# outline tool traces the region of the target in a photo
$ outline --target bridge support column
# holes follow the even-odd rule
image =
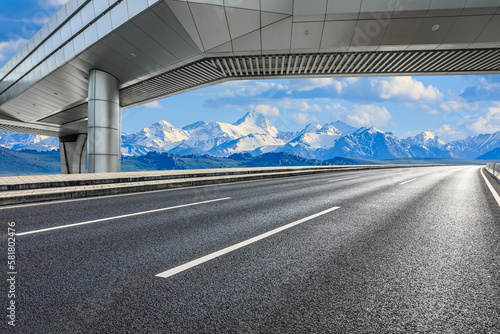
[[[78,134],[61,137],[59,139],[60,150],[61,168],[62,174],[78,174],[85,173],[85,169],[87,150],[87,134]]]
[[[111,75],[105,72],[97,70],[91,70],[89,77],[88,125],[88,163],[87,167],[88,173],[97,173],[120,172],[120,160],[121,156],[120,152],[121,140],[121,111],[119,103],[119,81]]]

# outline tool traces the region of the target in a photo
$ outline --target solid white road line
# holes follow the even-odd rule
[[[500,197],[496,191],[490,183],[486,177],[483,169],[481,169],[481,173],[488,187],[496,201],[499,206],[500,206]]]
[[[399,184],[402,185],[403,185],[414,181],[418,179],[419,178],[415,178],[401,183]]]
[[[38,233],[60,229],[82,225],[91,224],[106,221],[129,217],[141,215],[158,212],[187,207],[204,204],[226,200],[231,199],[231,197],[222,198],[193,203],[186,204],[170,207],[152,210],[141,212],[111,217],[105,218],[89,221],[59,226],[37,230],[19,233],[16,233],[17,236],[21,236],[25,235]]]
[[[353,179],[358,178],[361,176],[357,176],[355,177],[351,177],[347,178],[337,179],[330,180],[327,182],[336,182],[340,181]]]
[[[155,276],[163,278],[167,278],[211,260],[256,242],[300,224],[310,220],[326,214],[335,210],[339,209],[341,207],[334,207],[291,223],[280,227],[260,235],[226,248],[189,262],[156,275]]]

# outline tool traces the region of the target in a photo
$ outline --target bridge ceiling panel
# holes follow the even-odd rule
[[[261,10],[263,11],[272,12],[291,15],[293,12],[293,5],[294,1],[292,0],[270,1],[263,1],[261,0]]]
[[[450,31],[446,37],[444,41],[444,45],[441,45],[440,48],[457,48],[466,47],[475,41],[483,30],[492,17],[492,15],[483,15],[481,16],[470,16],[458,17]]]
[[[260,21],[261,14],[260,11],[254,10],[235,8],[226,8],[227,23],[229,28],[231,39],[233,40],[237,38],[260,29],[261,26]]]
[[[392,16],[394,18],[420,18],[425,16],[430,6],[431,0],[421,0],[417,1],[413,0],[398,0],[393,11]]]
[[[181,23],[182,18],[175,15],[170,9],[165,2],[160,2],[158,5],[152,8],[153,12],[160,18],[178,35],[182,38],[183,42],[189,44],[191,47],[191,49],[197,52],[201,52],[202,48],[192,39],[190,34],[184,29]],[[194,54],[191,50],[190,53],[187,57],[190,57]]]
[[[176,21],[171,21],[168,23],[153,11],[148,11],[143,14],[134,20],[135,24],[158,43],[166,49],[179,60],[183,60],[198,54],[198,52],[193,45],[189,43],[177,33],[171,25],[177,26]],[[170,12],[165,5],[166,11]]]
[[[384,18],[391,17],[396,5],[397,1],[386,0],[382,0],[372,1],[363,0],[361,4],[360,14],[357,18],[362,20],[367,19]]]
[[[382,25],[376,20],[358,20],[356,26],[350,45],[349,50],[366,51],[373,51],[377,50],[381,43],[386,31],[386,25]]]
[[[127,54],[133,53],[136,54],[146,54],[143,50],[147,50],[147,56],[153,60],[150,64],[159,64],[160,66],[167,67],[171,65],[177,61],[177,58],[161,45],[155,41],[152,37],[134,24],[129,24],[118,30],[117,34],[128,41],[130,45]]]
[[[245,35],[232,41],[232,47],[235,55],[261,54],[261,46],[262,44],[261,39],[261,35],[260,30]]]
[[[224,5],[227,7],[234,7],[250,9],[255,10],[260,10],[260,0],[224,0]],[[269,2],[273,2],[271,1],[266,1]]]
[[[224,0],[176,0],[179,1],[187,1],[191,3],[195,3],[208,4],[222,6],[224,5]]]
[[[320,47],[322,34],[325,22],[293,22],[292,28],[291,47],[291,52],[317,52]]]
[[[428,16],[432,16],[459,15],[466,4],[467,0],[432,0],[431,4],[430,4]]]
[[[499,46],[500,44],[498,41],[498,35],[500,31],[500,15],[494,15],[483,30],[479,35],[475,42],[478,44],[488,46]]]
[[[422,18],[403,18],[399,19],[395,19],[390,21],[385,31],[383,39],[381,43],[383,45],[377,49],[379,50],[396,50],[407,49],[413,41],[416,34],[422,22]]]
[[[316,21],[321,18],[323,21],[326,14],[327,4],[327,0],[311,0],[307,1],[294,1],[293,13],[294,17],[294,22],[309,21]]]
[[[200,51],[204,51],[204,48],[197,30],[197,28],[190,10],[189,5],[187,2],[178,1],[174,0],[165,0],[165,2],[168,6],[170,10],[182,26],[186,33]]]
[[[411,44],[408,48],[413,50],[424,49],[434,49],[441,45],[446,37],[449,33],[454,25],[457,19],[456,17],[439,17],[439,28],[436,32],[432,29],[436,24],[436,19],[427,17],[423,19],[421,24],[418,30],[413,39]]]
[[[291,17],[290,15],[284,14],[279,13],[267,12],[262,11],[261,14],[260,23],[261,21],[261,27],[265,27],[277,22],[285,19]]]
[[[361,5],[361,0],[352,0],[348,1],[340,0],[329,0],[326,13],[326,20],[355,20],[358,18]]]
[[[190,3],[189,5],[205,50],[209,50],[226,43],[231,40],[224,7],[220,6],[215,6],[197,3]]]
[[[40,119],[39,122],[49,123],[59,125],[66,125],[75,122],[85,120],[88,118],[88,106],[86,102],[81,104],[73,107],[44,118]]]
[[[270,25],[263,27],[261,35],[262,41],[262,53],[272,54],[277,53],[289,53],[291,46],[291,38],[287,37],[292,35],[292,17],[287,18],[279,21]]]
[[[337,52],[342,51],[348,48],[353,37],[357,23],[357,20],[344,20],[340,21],[329,21],[325,22],[324,31],[322,38],[321,47],[322,52]]]

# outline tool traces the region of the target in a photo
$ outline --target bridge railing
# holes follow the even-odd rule
[[[500,163],[487,163],[486,168],[489,173],[493,175],[496,179],[496,180],[500,182]]]

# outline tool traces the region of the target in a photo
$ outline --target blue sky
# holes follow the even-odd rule
[[[281,131],[298,131],[310,122],[323,124],[340,120],[357,127],[374,126],[384,131],[389,131],[402,138],[432,129],[446,141],[450,141],[478,134],[500,131],[500,75],[485,75],[479,76],[374,77],[364,78],[331,78],[280,80],[234,81],[182,94],[144,105],[124,110],[122,128],[123,132],[135,132],[159,120],[165,120],[178,127],[182,127],[196,121],[216,121],[233,123],[249,111],[256,111],[266,115]],[[2,0],[0,11],[0,67],[4,65],[14,54],[66,1],[62,0],[27,0],[10,1]]]

